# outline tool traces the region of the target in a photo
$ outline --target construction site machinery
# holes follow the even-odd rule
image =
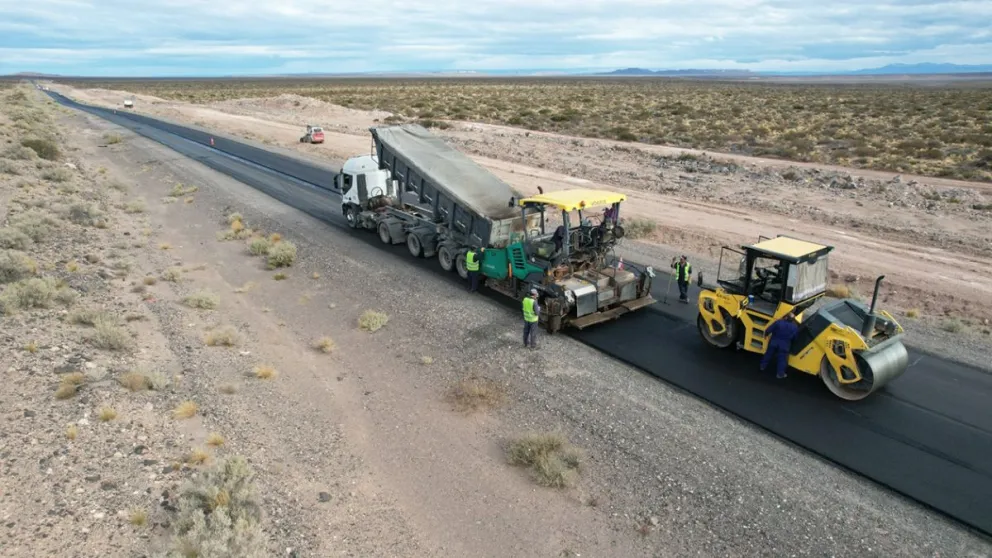
[[[308,125],[306,129],[306,134],[300,138],[299,142],[304,143],[319,144],[324,142],[324,133],[321,127],[317,126]]]
[[[638,274],[604,266],[605,254],[622,235],[622,227],[614,226],[615,220],[594,235],[588,226],[572,227],[564,214],[567,235],[560,235],[563,249],[555,253],[548,250],[556,245],[543,230],[546,208],[578,207],[568,201],[570,195],[587,206],[610,205],[616,212],[623,198],[603,198],[604,192],[559,193],[554,197],[524,199],[506,183],[417,124],[372,127],[373,154],[347,159],[334,183],[342,196],[342,211],[350,227],[375,230],[384,244],[405,244],[413,257],[436,257],[443,270],[456,272],[467,279],[465,256],[471,248],[478,252],[481,280],[492,289],[521,301],[532,287],[543,293],[541,320],[550,333],[569,325],[583,327],[617,316],[650,303],[651,270]]]
[[[804,316],[826,293],[828,273],[828,256],[833,247],[784,236],[761,238],[758,243],[741,247],[743,252],[727,247],[723,248],[715,285],[705,285],[702,272],[698,274],[699,295],[697,324],[700,335],[710,345],[720,348],[734,347],[763,355],[769,347],[765,331],[773,322],[792,312],[800,322],[799,334],[792,344],[788,361],[790,367],[811,375],[818,375],[833,394],[845,400],[861,400],[901,375],[908,368],[908,353],[902,342],[904,330],[889,313],[875,309],[883,276],[877,278],[870,307],[853,298],[840,299],[822,305],[811,314]],[[725,279],[722,274],[724,257],[728,254],[741,256],[739,265]]]

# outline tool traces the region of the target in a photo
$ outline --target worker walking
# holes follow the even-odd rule
[[[537,300],[538,292],[536,289],[531,289],[530,293],[523,301],[522,307],[524,322],[524,346],[536,349],[536,336],[538,327],[540,308]]]
[[[466,255],[465,263],[470,286],[469,287],[470,292],[476,292],[478,289],[478,279],[480,264],[475,248],[470,248]]]
[[[788,359],[792,343],[799,331],[799,326],[794,313],[790,312],[781,319],[774,322],[766,329],[766,337],[769,337],[768,347],[760,362],[760,370],[764,371],[774,358],[777,372],[776,378],[781,379],[785,378],[788,365]]]
[[[688,287],[691,275],[691,265],[687,260],[686,255],[682,255],[677,262],[673,256],[671,264],[673,270],[673,275],[677,281],[679,289],[679,301],[688,304]]]

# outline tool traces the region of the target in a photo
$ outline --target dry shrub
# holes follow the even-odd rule
[[[218,307],[219,303],[219,297],[215,294],[204,289],[183,298],[183,303],[190,308],[205,309],[214,309]]]
[[[254,474],[244,457],[235,456],[187,482],[180,491],[178,511],[174,524],[174,549],[179,555],[204,557],[237,556],[241,558],[263,558],[267,556],[265,541],[261,526],[262,509],[255,491]]]
[[[169,196],[173,198],[179,198],[198,191],[198,186],[191,186],[187,187],[181,183],[177,183],[170,191]]]
[[[295,245],[289,242],[278,242],[269,249],[267,264],[272,268],[283,267],[289,267],[294,263],[297,256],[297,249]]]
[[[834,284],[829,286],[826,290],[826,295],[833,298],[844,299],[851,297],[851,289],[848,285]]]
[[[139,372],[129,372],[122,375],[118,380],[121,385],[127,389],[133,392],[143,391],[148,389],[152,389],[152,383],[150,378],[146,374]]]
[[[97,415],[100,421],[104,422],[108,422],[115,419],[117,416],[117,412],[113,408],[106,406],[99,408]]]
[[[273,279],[279,281],[285,280],[289,277],[286,273],[282,272],[278,272],[273,275]]]
[[[10,219],[11,226],[19,230],[34,242],[39,243],[44,241],[51,236],[53,229],[58,228],[59,222],[52,216],[37,210],[33,209],[17,215]]]
[[[222,346],[231,347],[239,345],[242,340],[241,335],[235,327],[227,325],[219,327],[207,333],[205,340],[205,344],[209,346]]]
[[[17,228],[7,227],[0,230],[0,248],[5,249],[25,250],[33,243],[30,237],[25,234],[24,232]]]
[[[78,435],[78,428],[74,425],[69,425],[66,430],[65,435],[67,439],[71,441],[76,439]]]
[[[385,326],[388,322],[389,318],[387,314],[379,311],[367,310],[359,317],[359,328],[370,332],[374,332]]]
[[[282,236],[278,233],[272,233],[269,238],[270,243],[275,244],[281,242],[282,238]]]
[[[63,375],[60,379],[60,382],[55,394],[55,398],[62,400],[71,398],[75,396],[79,387],[87,382],[87,378],[85,374],[78,372],[74,372]]]
[[[64,183],[70,181],[73,176],[70,170],[64,167],[53,167],[55,168],[50,168],[41,173],[41,177],[46,180],[57,183]]]
[[[225,442],[224,438],[220,434],[216,433],[212,433],[208,435],[208,436],[206,441],[207,445],[214,447],[222,446]]]
[[[908,310],[907,309],[906,314],[905,314],[907,318],[910,318],[915,319],[920,317],[921,313],[920,309],[916,308],[912,308]]]
[[[95,226],[105,214],[93,204],[87,203],[74,203],[67,210],[67,217],[73,223],[84,226]]]
[[[227,215],[226,220],[228,225],[232,225],[236,222],[243,222],[243,216],[239,213],[235,212]]]
[[[511,441],[507,448],[507,454],[510,464],[528,467],[534,479],[539,485],[556,488],[563,488],[573,486],[577,480],[582,456],[582,451],[568,442],[564,436],[558,433],[531,433]]]
[[[472,412],[500,406],[505,402],[506,394],[505,386],[488,379],[472,375],[461,380],[450,389],[447,395],[447,400],[458,410],[464,412]]]
[[[621,224],[624,230],[624,237],[634,239],[643,238],[652,234],[657,229],[657,223],[651,219],[636,218],[624,218]]]
[[[0,296],[0,308],[5,313],[12,313],[22,309],[49,308],[54,305],[59,288],[58,282],[53,278],[49,277],[39,278],[35,277],[18,281],[7,286]]]
[[[37,263],[29,257],[23,252],[15,250],[4,250],[0,252],[0,284],[10,283],[19,281],[37,272]]]
[[[317,350],[326,354],[333,352],[336,346],[334,341],[329,337],[323,337],[314,342],[313,347]]]
[[[45,139],[29,138],[21,141],[21,146],[31,149],[39,157],[46,160],[53,161],[57,160],[61,155],[60,149],[53,141]]]
[[[145,276],[142,281],[146,286],[150,286],[155,285],[158,281],[157,277],[151,276]]]
[[[129,331],[124,327],[118,324],[116,320],[100,317],[93,323],[93,332],[87,336],[87,341],[96,348],[112,351],[127,351],[133,348],[134,344],[134,340]]]
[[[170,267],[163,271],[161,275],[161,280],[169,282],[179,282],[182,277],[182,270],[177,267]]]
[[[264,255],[268,255],[271,247],[269,240],[263,237],[253,237],[248,244],[248,250],[250,254],[258,256]]]
[[[113,321],[112,315],[93,308],[81,308],[73,311],[67,316],[67,321],[72,324],[79,325],[94,326],[97,322],[106,321]]]
[[[131,214],[144,213],[147,209],[147,202],[142,198],[137,199],[129,202],[125,205],[125,212]]]
[[[198,407],[196,403],[192,401],[186,401],[177,406],[173,411],[173,417],[177,419],[187,419],[193,417],[198,411]]]
[[[275,368],[270,365],[263,364],[255,367],[253,372],[255,377],[259,379],[265,379],[263,380],[273,379],[278,376],[278,372]]]
[[[114,144],[118,144],[122,142],[122,135],[115,133],[108,133],[104,135],[104,141],[108,144],[112,145]]]

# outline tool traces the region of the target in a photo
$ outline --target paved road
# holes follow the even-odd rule
[[[992,535],[992,376],[976,369],[910,350],[910,368],[903,376],[862,402],[842,402],[827,391],[818,378],[794,374],[785,381],[776,381],[771,373],[757,373],[757,356],[708,348],[695,331],[695,306],[678,303],[675,296],[641,312],[584,331],[567,333],[576,339],[654,375],[772,433],[945,514],[986,535]],[[418,265],[443,274],[435,260],[412,259],[404,246],[383,246],[373,232],[349,230],[340,214],[338,197],[329,190],[334,170],[216,136],[211,148],[209,134],[135,114],[80,105],[51,92],[56,101],[110,120],[233,177],[315,217],[340,226],[342,234],[352,235]],[[663,300],[666,281],[657,281],[655,298]],[[516,303],[491,295],[516,311]],[[451,272],[452,282],[460,280]]]

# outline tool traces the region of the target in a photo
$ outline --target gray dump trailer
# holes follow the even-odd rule
[[[342,209],[351,226],[378,230],[382,242],[397,244],[406,243],[413,255],[428,257],[437,256],[444,270],[457,269],[464,277],[464,255],[469,248],[503,247],[524,235],[524,218],[512,202],[519,194],[506,183],[419,125],[406,124],[370,128],[375,154],[351,158],[345,164],[338,178],[342,196]],[[527,219],[531,230],[540,226],[540,216],[532,215]]]

